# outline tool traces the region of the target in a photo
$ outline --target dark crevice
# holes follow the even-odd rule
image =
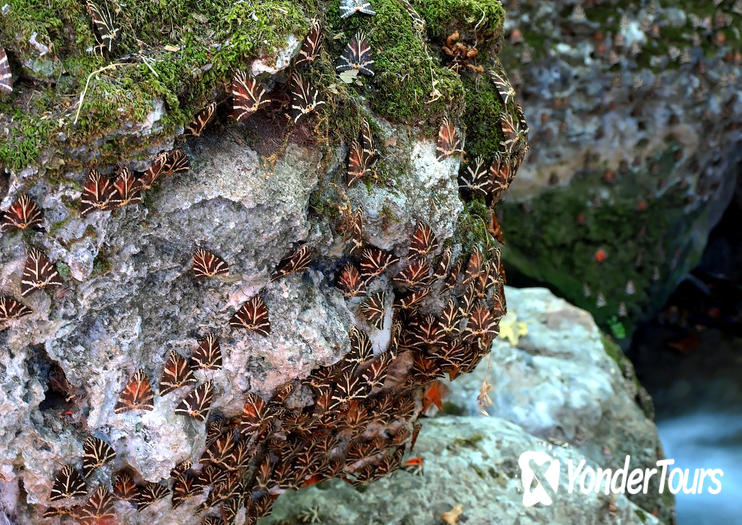
[[[41,344],[31,347],[30,356],[26,362],[30,377],[36,377],[44,387],[45,397],[39,406],[39,410],[67,410],[73,406],[77,393],[67,380],[65,373],[61,366],[48,355]]]

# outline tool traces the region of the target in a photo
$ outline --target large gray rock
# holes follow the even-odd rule
[[[341,481],[335,481],[325,487],[313,487],[280,497],[270,518],[263,520],[261,524],[307,523],[306,518],[316,512],[318,523],[333,525],[375,523],[393,525],[437,525],[443,522],[440,515],[461,505],[460,524],[492,525],[504,523],[586,525],[594,523],[631,524],[658,524],[659,520],[621,495],[615,498],[595,493],[568,492],[568,460],[577,465],[585,458],[576,449],[555,447],[526,432],[520,427],[500,418],[464,417],[445,416],[426,421],[414,451],[424,458],[424,471],[422,475],[401,471],[372,484],[363,490],[356,490]],[[560,482],[552,505],[523,506],[521,475],[518,460],[521,454],[529,450],[544,451],[561,462]],[[586,463],[594,468],[599,465]]]
[[[677,285],[699,261],[710,232],[727,205],[732,194],[742,148],[740,81],[740,27],[742,16],[738,2],[685,3],[681,6],[650,0],[609,0],[598,2],[512,0],[504,3],[508,11],[505,29],[506,46],[501,56],[525,109],[530,127],[531,149],[505,199],[503,228],[509,243],[504,258],[526,276],[546,283],[574,304],[591,312],[603,327],[612,327],[618,338],[630,336],[636,322],[656,314]],[[608,255],[601,262],[594,259],[598,249]]]
[[[444,408],[445,414],[425,421],[413,454],[424,457],[424,476],[401,472],[358,491],[340,482],[288,494],[279,498],[275,514],[265,523],[296,523],[316,511],[322,524],[371,523],[430,525],[441,523],[440,514],[462,504],[460,523],[482,524],[499,523],[581,524],[604,523],[627,524],[671,522],[672,496],[659,496],[656,480],[650,480],[648,495],[614,496],[568,492],[568,461],[594,468],[623,468],[626,455],[631,456],[630,468],[653,468],[660,457],[656,428],[637,401],[645,399],[629,362],[620,357],[620,350],[603,338],[590,314],[571,305],[544,289],[507,289],[509,315],[501,322],[501,334],[519,328],[512,323],[524,323],[528,333],[511,342],[500,338],[493,343],[490,358],[483,361],[474,372],[449,383]],[[551,505],[524,506],[519,455],[530,450],[542,451],[560,460],[560,485]],[[485,380],[493,387],[488,393],[492,403],[483,407],[478,398]]]
[[[511,421],[529,433],[552,442],[569,444],[595,464],[607,466],[622,462],[626,455],[631,455],[633,467],[653,467],[661,455],[661,448],[655,425],[651,419],[652,411],[651,399],[635,378],[631,364],[622,354],[621,350],[603,336],[589,313],[573,306],[542,288],[519,289],[507,288],[509,314],[502,322],[501,335],[514,323],[524,323],[528,333],[515,343],[499,337],[493,344],[490,356],[473,373],[461,377],[452,383],[446,401],[451,404],[449,408],[472,416],[481,413],[478,398],[484,380],[494,387],[489,393],[492,404],[484,409],[491,415]],[[671,502],[658,497],[658,484],[653,483],[649,496],[631,496],[647,511],[661,511],[666,519],[669,515]]]
[[[172,412],[181,395],[157,396],[153,412],[113,414],[113,407],[124,384],[137,368],[145,369],[154,389],[170,349],[188,356],[205,334],[212,331],[220,337],[225,366],[218,372],[198,372],[199,378],[213,380],[217,390],[212,407],[227,416],[240,414],[246,390],[266,395],[290,379],[304,377],[315,367],[336,362],[348,346],[348,330],[356,316],[330,278],[319,268],[270,283],[270,272],[296,241],[309,241],[321,258],[336,251],[328,217],[308,217],[309,197],[324,173],[319,150],[291,143],[271,168],[234,131],[200,141],[189,153],[192,171],[163,182],[144,206],[92,214],[85,218],[60,211],[54,237],[35,232],[32,239],[54,261],[70,268],[64,288],[52,297],[42,292],[33,293],[28,302],[35,312],[0,332],[0,354],[4,368],[0,398],[0,463],[7,467],[21,462],[23,469],[8,471],[8,484],[22,478],[28,503],[46,503],[55,470],[81,456],[85,426],[110,442],[118,452],[114,467],[129,464],[150,481],[163,480],[178,461],[197,459],[204,447],[204,427]],[[385,124],[390,136],[399,135],[410,147],[398,153],[396,162],[416,166],[406,171],[394,192],[382,187],[355,191],[360,207],[368,201],[383,209],[395,228],[382,229],[370,203],[369,224],[373,241],[390,249],[403,246],[418,219],[429,221],[442,241],[451,237],[461,205],[454,175],[458,162],[436,163],[433,144]],[[261,291],[271,313],[271,334],[266,338],[228,329],[229,318],[244,301]],[[62,410],[43,409],[49,367],[61,367],[75,397],[74,429],[60,421]],[[1,237],[2,289],[17,289],[26,251],[17,234]],[[230,275],[220,280],[196,281],[191,274],[191,256],[197,246],[204,246],[230,263]],[[38,186],[32,191],[46,210],[66,210],[59,202],[67,195],[76,195],[72,187],[50,194],[47,187]],[[433,212],[425,204],[433,195],[441,206]],[[32,358],[45,370],[28,370]],[[336,160],[329,169],[339,169]]]

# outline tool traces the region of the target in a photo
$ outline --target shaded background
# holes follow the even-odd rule
[[[655,399],[657,425],[667,454],[682,468],[724,468],[724,489],[719,496],[677,496],[677,520],[681,525],[738,521],[738,503],[742,498],[742,232],[742,190],[739,185],[742,154],[742,102],[740,96],[742,1],[539,1],[507,0],[506,44],[501,57],[528,115],[532,148],[501,209],[507,244],[505,254],[512,286],[542,285],[592,313],[603,329],[617,340],[635,364],[639,378]]]

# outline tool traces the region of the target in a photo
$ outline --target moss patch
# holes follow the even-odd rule
[[[472,32],[476,28],[477,32],[484,37],[499,35],[505,16],[503,5],[497,0],[415,0],[411,3],[428,24],[428,31],[431,36],[438,39],[443,39],[449,35],[452,29],[459,27],[468,27]]]
[[[234,70],[241,68],[251,59],[282,45],[288,33],[304,34],[307,24],[300,5],[289,0],[261,0],[237,3],[225,0],[166,2],[135,0],[118,4],[117,25],[120,32],[112,51],[104,58],[94,55],[95,36],[83,2],[68,0],[10,0],[9,9],[0,28],[0,41],[11,57],[18,90],[0,101],[0,112],[6,115],[3,122],[11,131],[0,152],[0,166],[16,170],[39,162],[41,150],[93,148],[101,163],[112,164],[127,153],[166,138],[189,121],[205,102],[221,91]],[[126,130],[144,122],[154,112],[156,99],[164,102],[165,112],[147,137],[135,139]],[[51,51],[42,57],[28,41],[33,33]],[[90,81],[76,124],[77,103],[89,77]],[[116,65],[91,76],[93,72],[112,64]]]
[[[363,77],[361,86],[354,84],[349,87],[356,94],[367,98],[374,112],[393,121],[413,124],[439,122],[443,115],[450,112],[456,113],[464,94],[464,89],[458,74],[441,65],[433,56],[414,26],[412,18],[398,0],[378,0],[374,2],[375,16],[356,15],[347,19],[340,19],[339,2],[334,0],[326,13],[332,32],[340,37],[329,42],[331,57],[339,57],[350,38],[358,31],[364,31],[372,48],[375,75],[370,79]]]
[[[610,322],[620,321],[629,337],[633,331],[633,322],[662,305],[677,281],[687,269],[676,263],[695,264],[703,248],[688,233],[696,221],[704,219],[698,211],[694,217],[684,216],[685,191],[676,186],[657,193],[656,180],[651,173],[669,173],[674,170],[678,145],[671,142],[664,152],[648,162],[650,173],[627,170],[618,174],[618,186],[611,188],[611,200],[602,201],[601,170],[587,170],[575,176],[569,186],[550,189],[524,205],[507,202],[503,204],[503,229],[508,243],[503,253],[504,259],[511,267],[531,278],[547,283],[570,302],[591,312],[602,327],[608,330]],[[622,302],[627,308],[627,317],[619,317],[619,306]],[[601,263],[595,259],[599,249],[605,252],[605,258]],[[607,301],[604,306],[597,305],[598,293]],[[633,294],[629,282],[633,282]]]

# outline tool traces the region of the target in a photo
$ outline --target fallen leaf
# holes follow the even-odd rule
[[[499,324],[499,338],[508,340],[511,346],[517,346],[520,337],[528,334],[527,324],[524,322],[517,322],[517,314],[510,312],[502,318]]]
[[[164,48],[167,51],[172,52],[176,52],[180,50],[180,48],[179,46],[171,45],[165,45]]]
[[[459,519],[463,511],[463,508],[461,504],[457,504],[451,511],[445,512],[441,514],[441,518],[446,524],[451,525],[458,525]]]

